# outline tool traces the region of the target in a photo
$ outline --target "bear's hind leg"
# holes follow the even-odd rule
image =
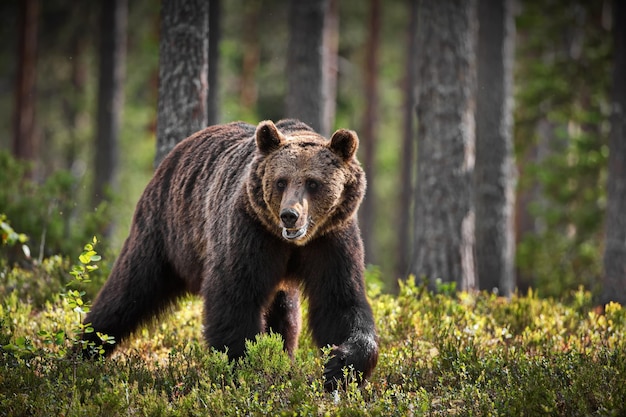
[[[297,287],[285,288],[278,291],[265,315],[265,331],[269,333],[271,331],[275,333],[279,333],[283,337],[285,349],[291,358],[293,358],[298,344],[298,340],[301,327],[300,304],[300,298],[299,291]]]
[[[115,337],[116,344],[104,346],[107,355],[111,353],[120,342],[138,328],[142,324],[163,311],[185,292],[185,288],[182,282],[154,248],[138,245],[129,245],[127,241],[109,277],[100,291],[83,323],[91,323],[94,331],[83,335],[84,339],[99,345],[102,344],[96,332]],[[129,251],[129,247],[138,248]]]

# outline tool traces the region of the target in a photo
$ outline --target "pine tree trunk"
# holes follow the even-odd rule
[[[497,291],[500,295],[509,296],[515,288],[514,261],[515,248],[514,225],[514,207],[516,178],[513,152],[512,119],[512,100],[513,88],[512,71],[514,52],[515,25],[513,17],[511,0],[494,1],[478,0],[479,25],[478,46],[478,78],[476,124],[477,131],[476,144],[476,159],[474,175],[474,188],[476,223],[476,268],[480,289]]]
[[[363,125],[360,135],[362,151],[362,161],[368,183],[367,192],[359,211],[359,218],[365,250],[365,261],[374,265],[378,261],[376,257],[377,251],[374,237],[375,233],[376,179],[376,151],[378,116],[378,68],[379,64],[378,53],[380,41],[381,17],[381,0],[370,0],[368,35],[366,42],[365,64],[365,83],[364,87],[365,97],[365,111]]]
[[[476,72],[475,61],[476,27],[476,2],[472,0],[424,1],[420,3],[417,49],[419,53],[417,85],[419,89],[417,103],[418,133],[418,167],[416,193],[415,231],[415,251],[411,270],[417,278],[427,278],[432,289],[437,278],[445,282],[456,282],[458,289],[470,289],[476,286],[474,259],[474,214],[472,210],[471,181],[474,165],[475,128],[474,124]]]
[[[604,260],[604,277],[602,297],[602,302],[616,301],[626,306],[626,76],[626,4],[621,0],[613,0],[614,58],[611,127],[609,143],[609,158],[607,196],[606,231],[606,238]]]
[[[37,41],[39,5],[38,0],[23,0],[19,6],[19,49],[17,82],[15,89],[15,117],[14,121],[13,154],[16,158],[31,161],[35,161],[37,157],[37,146],[35,124],[35,98],[36,76]],[[33,171],[29,171],[26,175],[33,177]]]
[[[163,0],[161,7],[161,37],[160,44],[157,131],[157,149],[154,166],[157,166],[164,157],[177,143],[193,133],[205,127],[207,123],[208,55],[208,2],[204,0]]]
[[[119,157],[118,145],[122,116],[125,67],[128,0],[101,0],[100,55],[98,95],[97,126],[94,159],[94,180],[92,204],[94,208],[107,197],[107,193],[116,187],[117,170]]]
[[[324,97],[322,120],[322,125],[319,133],[328,138],[333,132],[333,128],[335,120],[336,108],[338,68],[339,28],[339,0],[329,0],[324,23],[323,56],[323,99]]]
[[[260,54],[260,49],[258,27],[258,21],[260,17],[261,2],[251,1],[244,4],[243,16],[244,24],[242,38],[242,65],[240,79],[240,89],[239,93],[240,97],[240,105],[242,110],[247,111],[254,112],[257,103],[258,95],[256,78],[256,74],[259,66]]]
[[[208,64],[208,88],[207,111],[207,124],[210,125],[218,124],[220,119],[219,104],[219,64],[220,58],[219,48],[221,37],[221,0],[209,0],[209,19]]]
[[[401,188],[398,221],[398,243],[396,271],[396,277],[405,278],[409,273],[410,256],[413,250],[412,216],[414,196],[414,177],[413,172],[415,153],[415,129],[413,121],[415,114],[415,86],[416,58],[417,54],[416,45],[417,19],[417,0],[410,0],[410,11],[405,74],[404,87],[403,139],[400,159],[401,163],[400,184]]]
[[[289,15],[289,35],[287,69],[288,84],[286,102],[286,117],[296,118],[308,124],[319,133],[323,127],[324,83],[324,67],[323,46],[324,20],[329,0],[311,0],[307,1],[291,0]]]

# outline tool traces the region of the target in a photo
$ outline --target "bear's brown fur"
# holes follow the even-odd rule
[[[355,156],[359,140],[354,132],[340,129],[328,140],[315,133],[310,127],[296,120],[282,120],[275,125],[270,121],[263,121],[256,127],[241,122],[209,127],[180,142],[161,163],[137,205],[129,236],[111,273],[85,320],[97,331],[115,337],[118,341],[126,337],[142,323],[161,312],[178,297],[187,292],[202,294],[204,301],[204,336],[212,347],[226,350],[232,359],[245,354],[245,340],[270,330],[283,335],[286,351],[293,356],[301,327],[299,301],[301,290],[309,301],[309,327],[318,346],[332,346],[332,355],[325,368],[326,388],[332,390],[342,378],[342,367],[351,366],[367,378],[376,365],[378,353],[377,338],[371,309],[366,298],[363,277],[364,265],[362,243],[355,216],[365,191],[365,176]],[[96,339],[92,333],[85,338]]]

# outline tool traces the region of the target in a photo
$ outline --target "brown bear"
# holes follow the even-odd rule
[[[286,351],[293,357],[300,330],[300,290],[309,300],[309,327],[318,346],[332,346],[332,353],[324,372],[326,389],[334,390],[343,378],[342,367],[353,366],[360,382],[371,374],[378,357],[377,337],[372,312],[365,293],[363,247],[355,215],[366,188],[364,173],[355,157],[359,139],[349,130],[337,130],[329,141],[298,120],[283,120],[277,123],[263,121],[257,127],[239,122],[209,127],[180,142],[161,163],[137,204],[129,235],[108,279],[95,300],[84,323],[91,323],[95,331],[114,336],[117,341],[125,338],[142,323],[161,312],[177,298],[188,292],[200,294],[204,301],[204,335],[209,345],[226,352],[231,359],[245,354],[245,342],[260,333],[272,331],[282,335]],[[94,332],[84,338],[95,341]]]

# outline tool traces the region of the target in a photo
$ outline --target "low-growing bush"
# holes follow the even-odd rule
[[[0,211],[8,217],[14,229],[29,237],[30,255],[32,259],[38,260],[54,255],[68,256],[83,243],[95,235],[103,235],[111,223],[111,204],[105,201],[97,207],[92,207],[85,192],[85,178],[79,178],[65,170],[57,170],[40,183],[29,179],[25,174],[30,168],[29,163],[17,160],[5,150],[0,150]],[[22,255],[10,259],[13,263],[25,260]]]
[[[626,414],[626,355],[626,310],[617,304],[608,304],[603,315],[594,312],[591,295],[581,289],[567,296],[568,304],[554,299],[539,299],[535,294],[515,295],[509,300],[487,293],[433,293],[409,280],[401,283],[398,296],[384,294],[374,285],[370,296],[380,336],[381,351],[378,365],[371,379],[361,389],[352,384],[328,395],[323,389],[322,371],[326,354],[315,347],[306,331],[293,360],[283,350],[279,334],[262,335],[246,343],[247,355],[238,361],[229,361],[226,354],[206,346],[201,337],[201,299],[191,297],[182,300],[171,312],[143,328],[120,346],[111,358],[86,361],[68,351],[79,343],[80,322],[90,302],[79,286],[70,287],[38,308],[16,293],[4,296],[0,303],[0,415],[7,416],[100,416],[133,415],[177,416],[200,415],[286,415],[475,416],[492,415],[617,416]],[[71,278],[86,281],[98,256],[92,246],[86,245]]]
[[[4,213],[0,213],[0,298],[4,298],[10,295],[15,295],[24,302],[28,302],[36,308],[42,308],[47,301],[53,301],[71,281],[70,262],[68,256],[54,255],[40,259],[31,258],[30,238],[25,234],[16,232]],[[109,263],[105,263],[105,268],[90,270],[90,281],[81,283],[82,288],[90,298],[94,296],[108,274],[109,268]]]

